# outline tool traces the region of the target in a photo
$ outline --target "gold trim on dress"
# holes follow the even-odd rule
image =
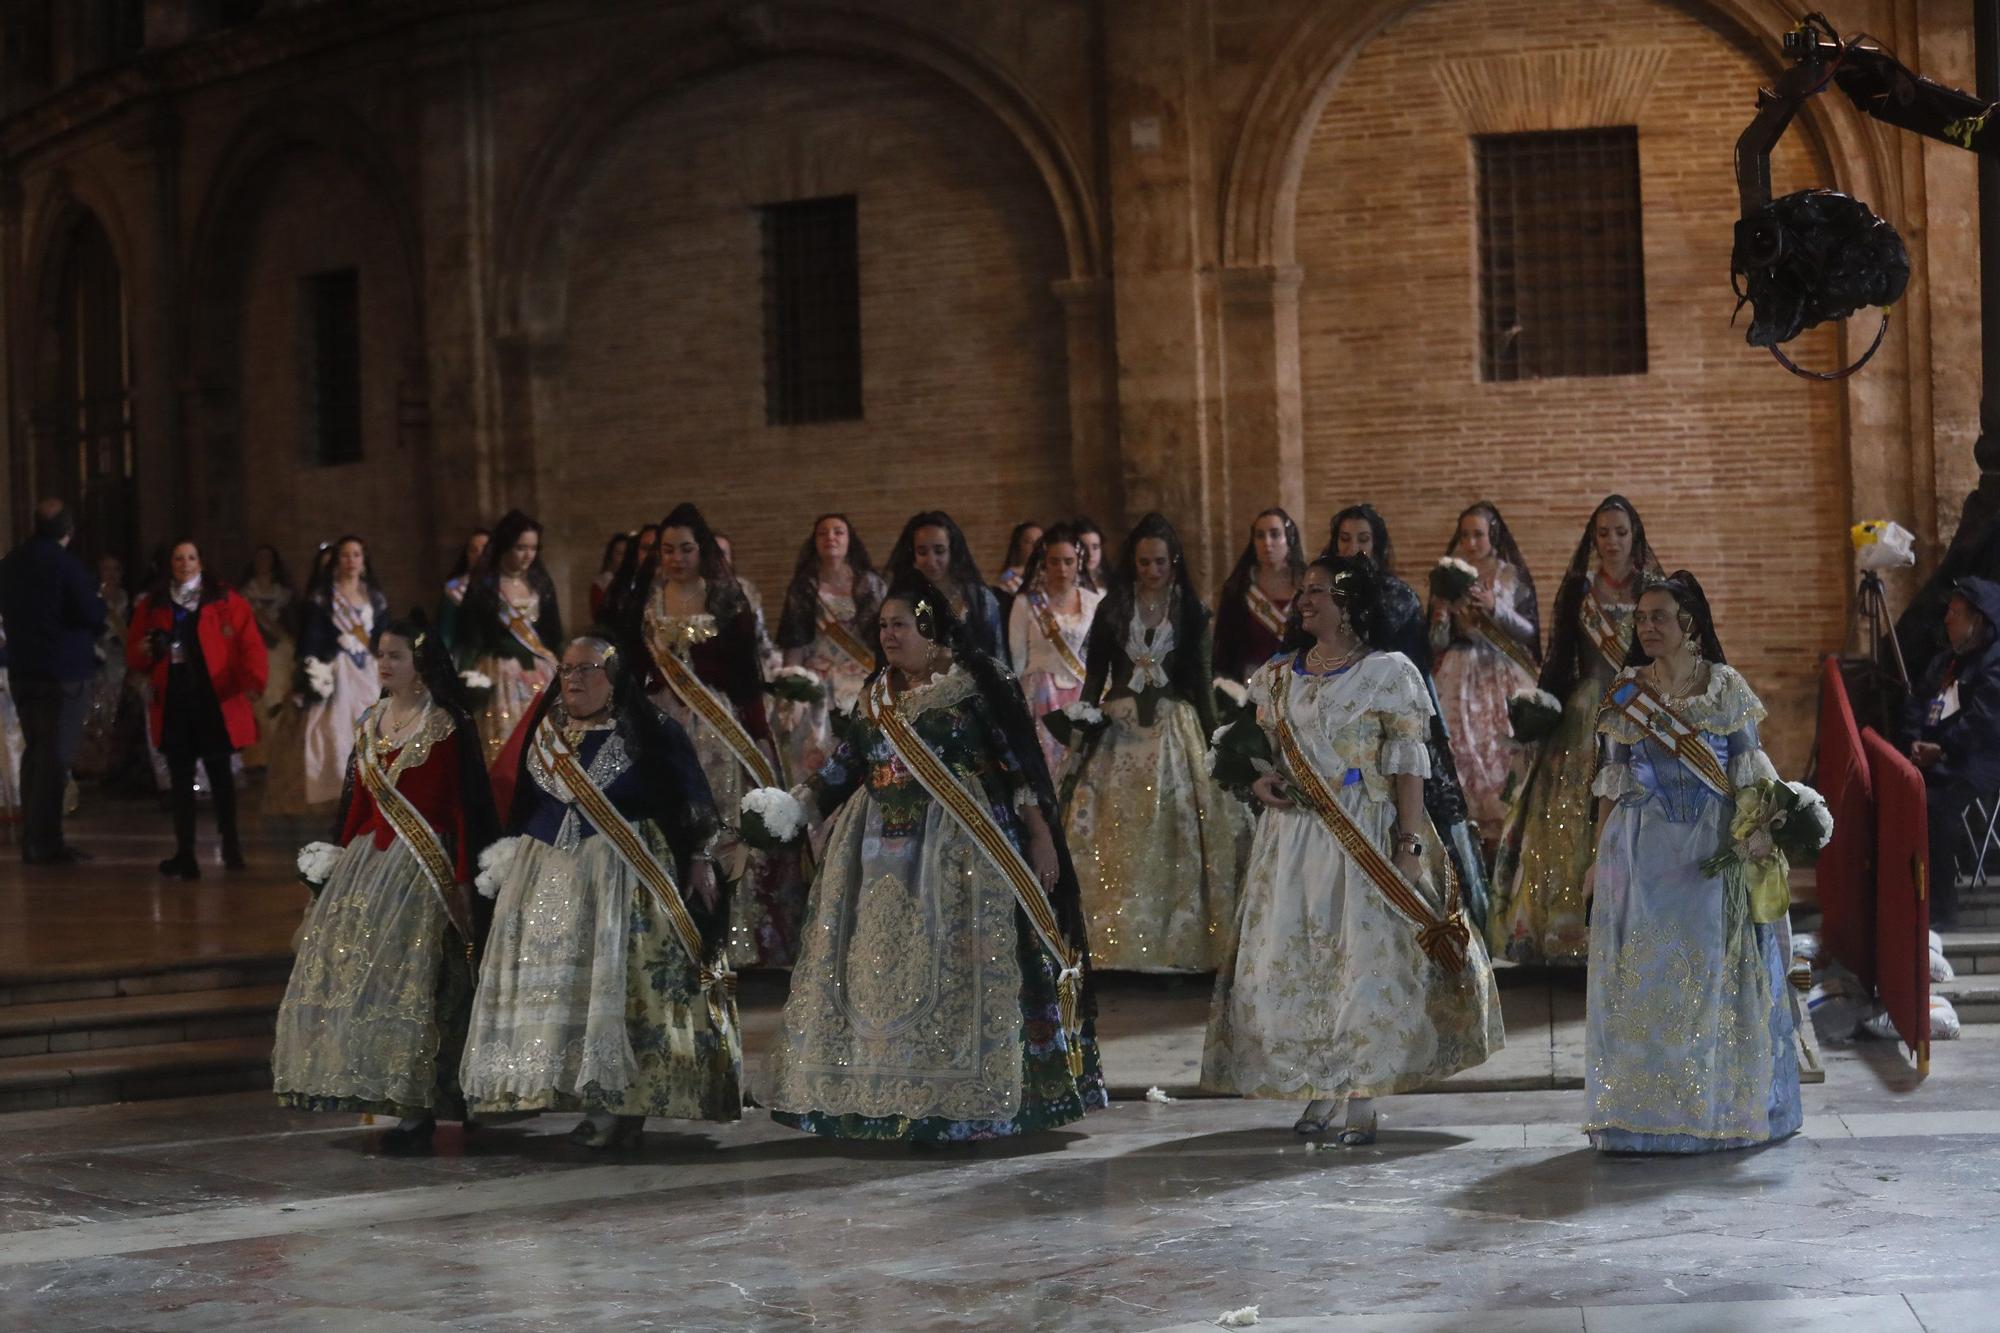
[[[1059,968],[1057,983],[1061,1022],[1068,1039],[1068,1064],[1072,1077],[1082,1077],[1084,1067],[1081,1040],[1081,992],[1083,955],[1067,941],[1045,889],[1017,847],[1005,836],[981,800],[971,795],[915,730],[891,694],[888,672],[883,673],[862,700],[866,716],[880,728],[899,760],[980,849],[988,861],[1010,884],[1025,915]]]
[[[408,847],[464,941],[468,960],[474,948],[469,906],[458,890],[454,868],[432,827],[394,785],[403,772],[422,764],[438,741],[450,735],[454,725],[447,711],[426,704],[427,717],[415,737],[405,744],[389,772],[380,769],[380,715],[386,708],[370,708],[359,723],[353,754],[358,777],[400,840]]]
[[[1445,867],[1445,911],[1437,915],[1339,805],[1302,750],[1286,717],[1290,667],[1279,667],[1273,687],[1273,710],[1281,753],[1296,788],[1319,819],[1391,905],[1418,926],[1418,942],[1424,953],[1442,968],[1456,974],[1468,966],[1470,933],[1459,907],[1456,877]]]
[[[1606,697],[1604,707],[1624,718],[1649,736],[1667,747],[1706,786],[1725,800],[1733,800],[1734,788],[1728,775],[1697,727],[1682,716],[1651,684],[1635,675],[1613,684]]]
[[[657,636],[650,632],[645,636],[649,654],[677,699],[720,736],[754,783],[760,786],[773,787],[780,785],[777,773],[725,702],[686,663],[675,648],[662,649]],[[649,609],[647,616],[649,629],[660,626],[663,620]]]
[[[698,983],[706,996],[711,1020],[723,1036],[737,1027],[736,978],[723,950],[712,960],[704,960],[700,933],[669,870],[646,847],[644,839],[588,774],[552,712],[536,729],[535,743],[544,766],[562,782],[570,798],[647,889],[668,920],[685,952],[698,971]]]

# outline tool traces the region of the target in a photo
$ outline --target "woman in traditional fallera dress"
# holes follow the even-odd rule
[[[1214,672],[1218,677],[1241,682],[1276,655],[1284,637],[1288,612],[1306,568],[1306,556],[1296,523],[1282,508],[1266,509],[1254,519],[1248,543],[1218,595],[1215,616]]]
[[[811,897],[810,920],[773,1057],[773,1116],[778,1122],[821,1135],[920,1142],[967,1141],[1028,1133],[1072,1122],[1106,1101],[1093,1030],[1087,946],[1076,889],[1032,725],[1005,670],[972,646],[928,582],[907,575],[891,584],[879,625],[886,666],[864,696],[862,716],[826,766],[797,792],[813,817],[835,816]]]
[[[602,620],[607,597],[622,565],[631,541],[631,534],[616,531],[607,540],[601,557],[599,570],[593,578],[588,591],[589,613],[594,623]]]
[[[325,578],[305,596],[298,652],[303,696],[309,701],[301,722],[304,758],[304,798],[309,808],[328,805],[341,798],[357,724],[379,696],[379,678],[371,647],[374,628],[386,618],[388,604],[369,567],[365,544],[350,534],[337,540]],[[327,685],[325,694],[311,682],[316,674]]]
[[[1022,593],[1014,600],[1008,627],[1009,655],[1032,716],[1036,719],[1045,761],[1051,773],[1060,774],[1067,749],[1041,719],[1081,698],[1085,676],[1084,651],[1094,615],[1104,594],[1081,583],[1082,558],[1079,535],[1071,525],[1059,523],[1048,529],[1030,560]]]
[[[1312,1099],[1294,1128],[1301,1134],[1322,1134],[1345,1100],[1344,1145],[1366,1144],[1375,1138],[1374,1098],[1404,1091],[1479,1064],[1504,1045],[1500,1004],[1482,942],[1461,917],[1451,871],[1422,804],[1431,700],[1416,667],[1398,652],[1379,650],[1381,596],[1373,568],[1365,559],[1320,559],[1310,566],[1296,604],[1300,628],[1290,651],[1255,674],[1250,691],[1279,764],[1253,787],[1262,805],[1246,877],[1234,963],[1218,978],[1203,1063],[1203,1086],[1244,1096]]]
[[[780,783],[764,696],[755,617],[699,509],[682,503],[661,522],[656,562],[637,570],[630,593],[621,587],[611,600],[634,642],[643,644],[653,664],[647,681],[653,701],[690,736],[722,822],[736,826],[743,794]],[[738,966],[790,967],[797,949],[806,888],[797,853],[749,851],[733,889],[729,940],[731,956]]]
[[[521,756],[505,838],[486,859],[477,883],[495,897],[493,925],[480,975],[461,1078],[475,1112],[584,1111],[572,1138],[593,1148],[638,1146],[646,1116],[733,1122],[742,1110],[741,1040],[722,952],[728,908],[707,846],[718,828],[717,813],[688,734],[645,699],[629,656],[604,639],[585,635],[562,650],[559,685],[538,702]]]
[[[1508,702],[1517,693],[1535,687],[1541,658],[1539,613],[1534,583],[1509,528],[1495,505],[1481,500],[1463,511],[1444,554],[1473,566],[1478,578],[1456,604],[1430,598],[1430,633],[1434,659],[1433,674],[1460,784],[1488,862],[1500,835],[1520,756],[1509,725]]]
[[[1625,662],[1638,579],[1657,565],[1635,507],[1615,494],[1601,502],[1586,525],[1557,596],[1550,645],[1538,686],[1564,710],[1555,730],[1536,744],[1495,855],[1492,906],[1487,919],[1487,940],[1492,953],[1526,964],[1581,965],[1590,947],[1583,888],[1596,839],[1591,788],[1597,761],[1594,728],[1600,701]]]
[[[923,511],[908,519],[884,567],[885,579],[892,584],[911,572],[921,575],[943,597],[957,620],[964,624],[974,646],[987,655],[1004,662],[1008,660],[1005,627],[994,590],[986,586],[961,529],[947,512]]]
[[[1005,625],[1013,601],[1020,591],[1027,562],[1043,534],[1044,525],[1031,521],[1025,521],[1016,525],[1010,534],[1001,572],[992,587],[999,604],[1001,623]]]
[[[461,670],[485,679],[473,692],[484,699],[474,713],[490,766],[498,761],[503,747],[553,679],[556,666],[555,647],[564,640],[557,590],[541,558],[542,525],[517,509],[502,517],[465,593],[451,644]]]
[[[1078,581],[1081,586],[1099,592],[1105,591],[1107,575],[1104,565],[1105,539],[1103,531],[1090,516],[1078,516],[1070,521],[1069,526],[1075,531],[1078,554]]]
[[[1074,746],[1062,786],[1064,831],[1075,862],[1096,968],[1156,972],[1212,972],[1222,965],[1233,943],[1237,887],[1251,826],[1242,802],[1219,787],[1207,769],[1208,738],[1217,726],[1210,662],[1209,614],[1192,585],[1178,534],[1163,516],[1148,513],[1129,535],[1108,575],[1106,598],[1098,610],[1087,644],[1087,674],[1080,702],[1101,708],[1103,728]]]
[[[1429,723],[1430,776],[1424,782],[1425,809],[1443,838],[1458,881],[1461,901],[1470,921],[1483,931],[1488,911],[1488,882],[1485,859],[1470,820],[1468,804],[1459,779],[1434,680],[1430,644],[1420,602],[1414,590],[1394,574],[1393,544],[1385,520],[1371,504],[1363,503],[1340,510],[1330,522],[1330,539],[1320,558],[1356,556],[1367,559],[1376,570],[1382,593],[1382,647],[1401,653],[1419,668],[1434,710]]]
[[[282,754],[299,745],[297,709],[289,706],[285,696],[294,677],[296,645],[292,630],[296,597],[280,553],[271,545],[261,545],[254,550],[239,590],[251,606],[267,650],[270,681],[275,683],[257,702],[258,741],[244,752],[245,768],[268,768]]]
[[[831,749],[834,717],[851,715],[865,682],[874,669],[873,623],[886,584],[874,571],[861,537],[844,514],[820,515],[798,555],[776,639],[786,665],[807,668],[819,676],[825,692],[819,702],[781,701],[776,705],[776,730],[787,774],[797,780],[817,771]]]
[[[99,669],[90,689],[82,737],[74,767],[76,774],[104,777],[114,774],[120,755],[118,720],[127,692],[128,678],[125,662],[125,644],[132,607],[132,597],[124,586],[124,564],[117,556],[105,555],[98,560],[99,594],[106,606],[106,624],[98,636],[95,648]]]
[[[479,568],[491,539],[491,530],[481,527],[473,530],[464,543],[442,590],[436,618],[437,629],[456,660],[457,648],[457,625],[465,595],[469,589],[474,571]]]
[[[1637,602],[1635,643],[1596,723],[1607,752],[1594,784],[1601,831],[1593,867],[1586,1035],[1586,1131],[1597,1149],[1616,1152],[1700,1153],[1769,1143],[1798,1131],[1802,1117],[1792,1009],[1785,987],[1790,960],[1789,924],[1781,913],[1771,922],[1757,922],[1741,878],[1705,873],[1701,864],[1731,844],[1735,789],[1777,776],[1758,739],[1764,708],[1743,678],[1726,664],[1705,596],[1693,574],[1681,571],[1649,584]]]
[[[483,751],[459,693],[457,674],[440,635],[419,615],[382,624],[373,644],[383,695],[361,720],[334,844],[315,844],[301,853],[301,872],[314,892],[278,1020],[272,1059],[275,1089],[284,1104],[303,1109],[401,1116],[384,1141],[391,1150],[427,1144],[439,1118],[466,1118],[458,1076],[473,996],[478,954],[491,913],[472,888],[480,856],[498,833]]]

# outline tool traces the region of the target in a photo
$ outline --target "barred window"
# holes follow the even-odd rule
[[[1554,377],[1642,374],[1647,370],[1647,355],[1637,130],[1628,126],[1571,131],[1476,136],[1473,141],[1476,162],[1482,321],[1481,368],[1484,381],[1508,381]]]
[[[760,208],[763,252],[765,334],[765,388],[767,424],[780,425],[859,419],[863,416],[856,197],[850,195],[768,205]]]
[[[350,268],[307,275],[301,280],[303,451],[308,464],[333,465],[359,461],[362,457],[360,348],[358,271]]]

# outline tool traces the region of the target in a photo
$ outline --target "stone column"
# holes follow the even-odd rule
[[[1072,483],[1078,509],[1107,525],[1118,525],[1124,513],[1124,498],[1117,454],[1117,414],[1111,298],[1109,284],[1099,277],[1058,280],[1053,287],[1065,310]]]
[[[1197,584],[1211,588],[1219,575],[1216,437],[1218,412],[1214,293],[1205,273],[1214,248],[1212,200],[1216,197],[1209,151],[1205,0],[1104,0],[1104,81],[1116,347],[1118,447],[1127,521],[1150,509],[1165,513],[1181,531]]]
[[[416,99],[418,175],[423,184],[418,213],[424,259],[422,303],[425,365],[410,372],[411,387],[420,386],[426,405],[424,431],[434,482],[435,558],[445,558],[466,531],[490,521],[509,505],[532,506],[532,482],[524,493],[499,468],[501,392],[491,299],[496,284],[493,113],[486,67],[478,47],[455,43],[421,53]]]
[[[1224,269],[1220,275],[1223,357],[1223,480],[1222,529],[1216,536],[1224,555],[1242,544],[1255,514],[1274,505],[1286,509],[1301,525],[1312,555],[1317,549],[1316,539],[1307,531],[1298,314],[1298,294],[1303,270],[1291,264]]]

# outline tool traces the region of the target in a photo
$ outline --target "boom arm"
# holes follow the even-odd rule
[[[1833,83],[1862,113],[1884,123],[1979,153],[2000,155],[2000,119],[1992,116],[1994,105],[1914,73],[1869,38],[1843,41],[1820,13],[1809,13],[1800,27],[1784,36],[1784,51],[1797,62],[1770,89],[1759,89],[1757,116],[1736,143],[1736,170],[1742,214],[1748,216],[1771,201],[1770,154],[1804,102]]]

